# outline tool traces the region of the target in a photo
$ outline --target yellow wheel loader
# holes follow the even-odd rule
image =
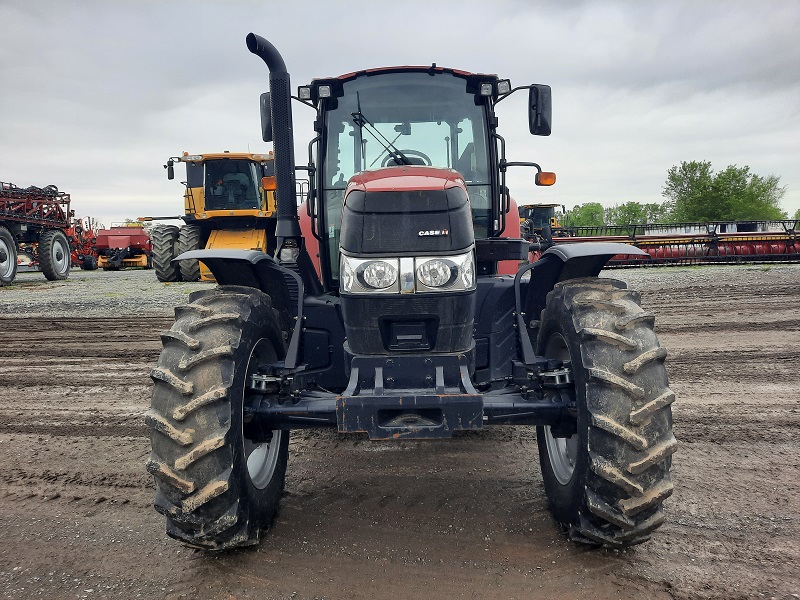
[[[172,217],[141,217],[140,221],[183,219],[184,226],[158,224],[151,232],[153,244],[153,263],[158,280],[166,282],[181,281],[214,281],[211,271],[195,259],[180,261],[179,265],[172,262],[175,257],[184,252],[201,249],[229,249],[271,251],[268,240],[274,240],[275,185],[273,152],[266,154],[238,153],[226,152],[170,157],[165,166],[169,180],[174,179],[175,162],[186,164],[184,203],[184,215]]]

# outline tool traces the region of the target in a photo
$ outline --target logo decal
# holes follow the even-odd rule
[[[447,236],[450,232],[446,229],[439,230],[423,230],[418,232],[418,237],[435,236]]]

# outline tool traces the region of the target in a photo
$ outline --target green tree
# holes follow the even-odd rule
[[[669,212],[669,207],[664,204],[653,203],[643,204],[636,202],[628,202],[608,208],[605,212],[605,219],[608,224],[625,226],[634,224],[661,223],[668,221],[670,217]]]
[[[715,174],[709,161],[684,161],[678,166],[674,166],[668,170],[667,179],[662,193],[666,197],[671,219],[675,222],[690,221],[766,220],[786,218],[786,213],[780,209],[780,202],[787,188],[780,186],[780,178],[772,174],[764,177],[751,173],[749,166],[739,167],[732,165]]]
[[[800,220],[800,209],[798,209],[794,214],[792,218],[795,220]]]
[[[606,221],[611,225],[621,225],[641,224],[647,222],[647,215],[643,206],[637,202],[628,202],[623,204],[614,206],[607,209],[605,213]]]
[[[574,207],[565,214],[564,220],[566,226],[574,227],[589,226],[601,226],[605,225],[605,211],[602,205],[597,202],[588,202]]]

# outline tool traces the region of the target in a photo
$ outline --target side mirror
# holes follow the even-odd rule
[[[167,174],[168,180],[173,180],[174,178],[174,161],[170,158],[165,166],[167,170]]]
[[[551,89],[549,85],[533,84],[529,90],[529,125],[530,133],[536,135],[547,136],[551,134],[552,111],[551,94]]]
[[[261,94],[260,99],[260,114],[261,120],[262,138],[264,142],[269,142],[273,141],[272,125],[271,118],[271,100],[269,91]]]

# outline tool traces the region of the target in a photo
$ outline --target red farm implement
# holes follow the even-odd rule
[[[66,279],[71,266],[71,245],[64,230],[70,227],[73,213],[70,209],[70,196],[52,185],[41,188],[36,187],[20,188],[10,183],[0,182],[0,285],[6,285],[14,280],[19,265],[39,267],[48,280]]]
[[[639,225],[563,228],[552,232],[551,236],[537,235],[530,238],[532,258],[536,258],[546,249],[554,245],[571,244],[583,242],[620,242],[634,246],[646,252],[646,256],[618,255],[612,258],[606,266],[644,266],[757,262],[800,262],[800,239],[797,220],[777,221],[751,221]]]

